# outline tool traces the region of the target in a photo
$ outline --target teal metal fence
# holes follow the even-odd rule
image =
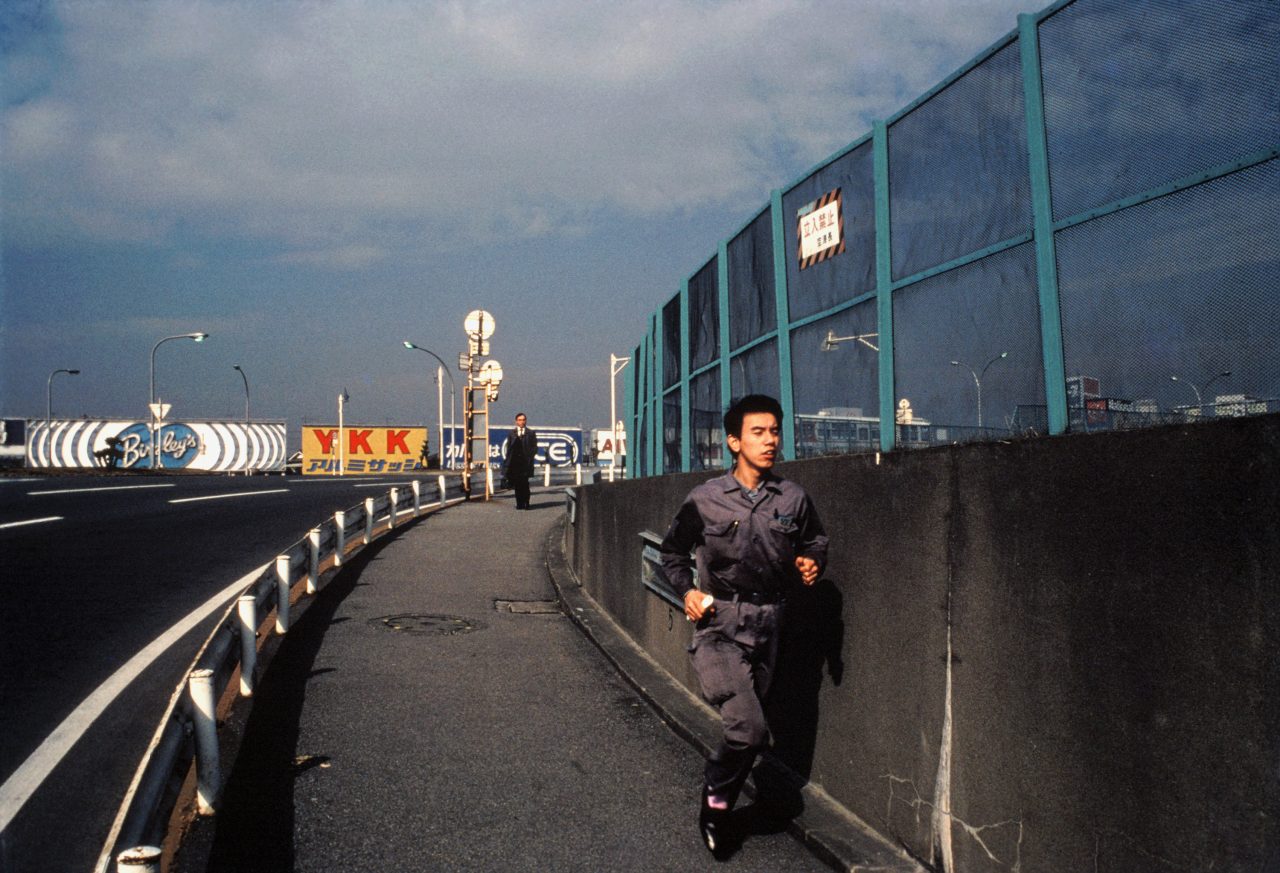
[[[1280,242],[1280,3],[1270,0],[1065,0],[1035,14],[1019,15],[1016,29],[929,92],[771,197],[654,313],[634,353],[625,398],[637,449],[628,459],[631,476],[716,468],[726,464],[720,418],[732,398],[760,391],[780,398],[788,424],[789,456],[798,457],[1198,421],[1280,410]]]

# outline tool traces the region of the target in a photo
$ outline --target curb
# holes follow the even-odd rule
[[[565,559],[563,544],[568,519],[563,517],[552,528],[545,543],[544,551],[548,574],[566,613],[613,665],[620,675],[656,710],[662,720],[706,758],[719,742],[719,719],[711,708],[701,702],[636,644],[583,588]],[[802,811],[788,822],[788,830],[820,859],[835,869],[855,873],[882,871],[886,873],[925,873],[925,869],[851,813],[819,787],[805,781],[778,762],[765,755],[756,769],[772,783],[780,782],[794,788],[801,798]],[[744,792],[751,797],[755,796],[754,776]]]

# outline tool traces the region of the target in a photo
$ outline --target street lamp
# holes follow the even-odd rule
[[[250,419],[250,395],[247,377],[241,366],[237,364],[232,367],[239,372],[244,383],[245,395],[245,420],[247,423]]]
[[[199,343],[210,335],[205,332],[195,332],[184,334],[176,335],[163,338],[154,345],[151,354],[150,379],[150,400],[149,405],[152,412],[153,421],[160,418],[156,409],[155,374],[155,355],[160,345],[171,340],[187,338]],[[151,468],[156,467],[158,454],[155,444],[156,440],[155,428],[153,423],[151,462]]]
[[[969,370],[974,379],[977,390],[977,425],[980,431],[983,427],[982,420],[982,386],[981,379],[985,376],[986,370],[997,361],[1006,358],[1010,352],[1004,351],[989,360],[983,367],[980,372],[975,372],[972,368],[960,361],[953,360],[949,363],[953,366],[960,366]]]
[[[1223,371],[1215,375],[1208,380],[1199,388],[1192,382],[1182,379],[1176,375],[1171,375],[1171,381],[1179,382],[1187,385],[1194,391],[1197,401],[1197,407],[1203,411],[1203,394],[1206,394],[1210,385],[1217,380],[1228,377],[1233,374],[1229,371]]]
[[[610,404],[611,416],[612,446],[610,472],[610,481],[613,481],[619,450],[618,420],[616,413],[616,377],[630,363],[631,357],[621,357],[610,354],[610,362],[611,375],[610,384]]]
[[[869,338],[878,338],[878,333],[873,332],[842,337],[839,337],[834,334],[834,330],[829,330],[827,336],[824,340],[820,350],[827,352],[835,350],[841,342],[852,341],[861,343],[874,351],[879,351],[879,347],[870,342]]]
[[[47,392],[46,421],[52,420],[51,403],[51,386],[54,376],[61,373],[72,375],[80,375],[80,369],[57,369],[50,373],[47,382]]]
[[[455,432],[456,386],[450,370],[441,358],[431,351],[406,340],[402,343],[406,349],[423,351],[437,360],[438,364],[438,370],[436,378],[438,390],[438,424],[440,436],[439,449],[441,469],[445,466],[445,447],[443,429],[443,417],[442,382],[440,378],[440,373],[447,375],[451,385],[451,404],[450,435],[451,441]]]

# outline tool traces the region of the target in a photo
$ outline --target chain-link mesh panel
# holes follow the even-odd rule
[[[733,357],[730,362],[730,378],[732,399],[737,399],[749,394],[762,393],[776,398],[780,397],[780,382],[776,340],[771,339],[746,352]]]
[[[663,471],[667,473],[679,472],[682,467],[682,391],[678,389],[663,397]]]
[[[1280,272],[1280,160],[1273,161],[1060,232],[1056,237],[1070,427],[1079,430],[1119,428],[1268,412],[1280,407],[1280,321],[1275,314]]]
[[[723,465],[724,444],[719,367],[714,367],[691,381],[691,405],[693,452],[691,463],[693,470],[720,469]]]
[[[1031,211],[1022,78],[1018,44],[1004,47],[888,128],[892,261],[894,279],[908,276],[1031,230]]]
[[[879,446],[879,337],[877,331],[877,307],[874,299],[792,332],[791,347],[795,419],[795,457],[805,457],[873,450]]]
[[[917,283],[894,293],[894,348],[896,405],[899,445],[905,448],[997,438],[1028,432],[1044,419],[1045,395],[1034,246],[1027,243]]]
[[[767,209],[727,245],[729,287],[730,349],[736,349],[774,329],[777,322],[774,285],[774,261],[771,212]]]
[[[1069,5],[1042,22],[1040,33],[1045,109],[1054,212],[1057,217],[1073,216],[1280,143],[1280,17],[1276,0],[1093,0]]]
[[[710,363],[720,356],[719,341],[719,300],[717,259],[713,258],[690,279],[689,288],[690,322],[690,371],[695,370]]]
[[[813,173],[783,195],[782,206],[790,318],[795,320],[820,312],[875,289],[875,222],[873,153],[872,142],[868,141]],[[801,270],[798,255],[797,218],[802,209],[836,188],[840,189],[845,251]]]
[[[649,464],[649,420],[647,408],[641,411],[639,418],[638,451],[636,459],[636,470],[638,476],[648,476],[653,474]]]
[[[669,388],[681,380],[681,342],[680,319],[680,297],[678,295],[664,306],[662,313],[663,347],[663,375],[662,388]]]

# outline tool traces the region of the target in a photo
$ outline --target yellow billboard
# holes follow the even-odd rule
[[[302,471],[304,475],[381,475],[393,473],[408,473],[426,468],[428,429],[424,427],[375,426],[345,425],[340,435],[338,426],[318,425],[304,425],[302,435]]]

